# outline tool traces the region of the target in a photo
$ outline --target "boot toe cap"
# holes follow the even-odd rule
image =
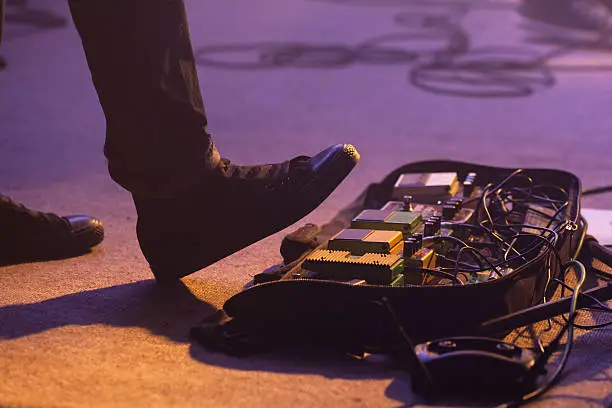
[[[68,223],[72,234],[80,247],[86,248],[90,248],[95,246],[102,242],[104,238],[104,227],[101,221],[97,218],[85,215],[71,215],[63,217]]]
[[[350,165],[355,165],[360,160],[360,156],[356,148],[350,144],[337,144],[329,147],[310,158],[309,162],[315,172],[320,171],[331,164],[338,161],[343,161]]]

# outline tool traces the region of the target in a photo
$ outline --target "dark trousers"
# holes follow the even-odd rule
[[[71,13],[82,42],[94,85],[106,118],[106,140],[104,149],[111,177],[136,196],[151,197],[175,196],[201,182],[208,171],[219,163],[218,154],[206,129],[207,121],[198,81],[183,0],[69,0]]]

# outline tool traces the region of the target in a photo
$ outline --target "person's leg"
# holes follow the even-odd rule
[[[199,183],[207,170],[217,166],[219,159],[210,137],[206,132],[206,118],[198,81],[183,2],[178,0],[70,0],[69,4],[76,27],[81,37],[92,77],[107,123],[105,150],[110,173],[114,180],[137,196],[173,196]]]
[[[137,232],[141,248],[157,280],[174,280],[204,267],[296,222],[318,206],[350,172],[360,157],[352,145],[335,145],[312,157],[302,156],[279,164],[260,166],[235,166],[219,156],[206,129],[206,118],[200,93],[183,0],[70,0],[71,12],[82,41],[95,86],[107,120],[107,136],[105,148],[111,177],[133,194],[138,216]]]

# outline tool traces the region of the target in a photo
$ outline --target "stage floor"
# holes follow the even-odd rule
[[[561,168],[579,175],[585,187],[612,184],[612,75],[612,48],[568,30],[535,26],[515,11],[519,1],[317,0],[226,0],[222,2],[187,0],[187,6],[210,129],[222,154],[238,163],[274,162],[302,154],[312,154],[333,143],[352,143],[361,151],[362,161],[346,181],[319,209],[300,222],[324,223],[368,185],[403,163],[441,157],[501,166]],[[242,359],[209,353],[188,340],[188,330],[237,291],[257,273],[280,260],[281,232],[184,279],[185,286],[169,292],[158,289],[138,248],[135,233],[136,215],[129,194],[109,180],[103,155],[104,121],[67,3],[54,0],[9,1],[4,38],[0,53],[8,64],[0,74],[0,191],[33,208],[65,214],[84,213],[97,216],[106,224],[107,238],[92,254],[68,260],[0,267],[0,406],[73,407],[123,406],[306,407],[334,406],[395,407],[427,404],[411,394],[408,374],[387,365],[316,356],[274,354]],[[612,402],[612,333],[606,329],[579,336],[561,383],[533,405],[558,407],[609,406]],[[612,196],[583,200],[584,207],[612,209]]]

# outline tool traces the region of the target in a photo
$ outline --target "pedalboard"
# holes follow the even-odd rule
[[[310,226],[289,235],[283,242],[282,250],[284,262],[255,276],[254,281],[226,302],[223,309],[241,329],[257,332],[257,336],[295,339],[302,332],[310,342],[321,335],[323,342],[339,342],[352,349],[371,351],[396,349],[398,345],[376,306],[384,297],[397,312],[398,319],[416,343],[438,338],[477,335],[482,322],[528,308],[551,296],[560,270],[558,263],[575,258],[584,230],[579,218],[580,180],[573,175],[560,170],[544,169],[512,169],[449,161],[429,161],[405,165],[392,172],[380,182],[372,185],[336,219],[319,229]]]

